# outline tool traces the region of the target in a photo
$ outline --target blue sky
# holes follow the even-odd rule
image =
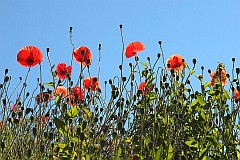
[[[1,34],[0,39],[1,56],[0,61],[0,78],[2,78],[5,68],[9,69],[10,74],[13,78],[13,84],[17,84],[19,76],[25,76],[27,72],[27,68],[21,67],[16,63],[16,57],[19,50],[26,45],[34,45],[41,49],[44,54],[43,73],[45,82],[50,80],[49,68],[46,55],[46,48],[50,47],[50,54],[52,62],[56,64],[63,62],[70,65],[72,48],[69,39],[69,27],[73,26],[73,40],[76,48],[84,45],[89,47],[93,54],[93,64],[90,69],[92,75],[97,75],[98,48],[98,44],[102,43],[101,76],[101,83],[119,74],[118,66],[121,62],[121,58],[122,46],[119,28],[119,24],[123,24],[123,30],[125,45],[130,42],[135,41],[140,41],[144,43],[146,48],[144,52],[139,53],[140,61],[146,61],[147,55],[154,59],[159,51],[158,41],[162,40],[166,58],[176,53],[182,55],[190,65],[193,58],[197,59],[197,67],[196,72],[200,75],[200,67],[203,66],[207,69],[215,69],[219,61],[225,64],[229,73],[231,70],[231,58],[236,56],[236,64],[240,68],[240,60],[238,57],[240,53],[240,0],[234,0],[223,1],[215,0],[154,0],[125,0],[103,1],[91,1],[73,0],[69,1],[45,0],[38,1],[28,0],[9,0],[0,2],[0,17],[1,21],[0,30]],[[39,67],[33,67],[30,76],[30,82],[35,86],[36,78],[39,74]],[[73,70],[73,76],[78,76],[79,64],[74,61]],[[133,59],[124,59],[126,67],[129,62],[133,62]]]

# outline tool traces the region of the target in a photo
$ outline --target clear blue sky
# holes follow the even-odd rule
[[[140,41],[144,43],[147,49],[139,54],[141,61],[145,61],[148,55],[154,59],[159,51],[158,40],[162,40],[166,58],[172,54],[177,53],[183,56],[190,64],[193,58],[197,58],[197,73],[200,73],[200,67],[203,65],[206,69],[206,74],[208,68],[214,70],[220,60],[227,66],[227,70],[231,72],[231,58],[236,56],[236,65],[240,67],[240,26],[240,0],[229,0],[225,1],[215,0],[122,0],[107,1],[73,0],[43,0],[39,1],[29,0],[2,0],[0,3],[0,18],[1,22],[0,29],[1,34],[0,39],[1,56],[0,61],[0,78],[3,77],[4,69],[8,68],[13,79],[26,75],[27,69],[18,65],[16,61],[16,57],[19,50],[26,45],[34,45],[41,49],[44,54],[43,71],[44,82],[50,80],[49,75],[49,66],[47,62],[46,52],[46,48],[49,47],[52,60],[56,65],[61,62],[70,64],[71,54],[72,49],[69,39],[69,27],[73,25],[73,40],[77,48],[84,45],[89,47],[93,54],[93,64],[91,67],[91,74],[97,76],[98,44],[102,42],[101,79],[102,83],[115,75],[119,75],[118,65],[121,63],[121,54],[122,48],[119,28],[119,24],[123,24],[123,28],[125,44],[134,41]],[[35,80],[38,75],[39,67],[34,67],[30,74],[31,83],[35,85]],[[78,76],[79,66],[74,60],[73,71],[73,76]],[[133,61],[133,59],[128,59],[124,61],[127,67],[129,62]]]

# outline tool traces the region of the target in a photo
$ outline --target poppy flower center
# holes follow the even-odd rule
[[[32,59],[28,59],[27,62],[27,64],[32,65],[34,61]]]

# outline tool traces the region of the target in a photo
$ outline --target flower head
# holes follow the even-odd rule
[[[70,74],[71,76],[72,68],[71,66],[68,66],[64,63],[60,63],[57,65],[56,72],[57,70],[57,75],[60,79],[64,79],[68,77]]]
[[[75,105],[79,104],[80,101],[84,99],[84,90],[79,87],[80,86],[76,86],[72,88],[71,87],[70,96],[70,104],[74,106]]]
[[[149,86],[147,88],[146,83],[147,82],[141,82],[138,87],[139,88],[137,89],[142,91],[144,95],[148,92],[146,91],[151,91],[153,88],[155,84],[156,83],[153,83]]]
[[[90,89],[92,91],[100,90],[100,84],[97,77],[89,77],[85,79],[84,82],[84,87],[86,90]]]
[[[49,93],[47,92],[41,92],[43,93],[39,93],[36,97],[36,103],[38,104],[44,102],[46,102],[52,99],[53,96]]]
[[[55,91],[56,95],[60,96],[61,95],[63,96],[61,97],[65,97],[69,94],[68,93],[67,89],[63,86],[59,86],[57,87],[56,87]]]
[[[134,56],[139,52],[143,51],[145,48],[144,44],[140,42],[132,42],[128,44],[126,48],[125,54],[127,58],[133,57]]]
[[[221,72],[221,74],[218,74],[218,72],[212,72],[210,75],[211,79],[212,77],[211,84],[213,87],[215,83],[215,82],[219,82],[221,78],[221,82],[223,85],[227,85],[229,83],[227,81],[228,79],[226,75],[226,73],[223,69]]]
[[[183,70],[184,66],[185,68],[186,63],[183,58],[183,57],[177,54],[175,54],[171,56],[167,59],[166,64],[166,69],[170,71],[171,69],[172,71],[172,69],[176,71]]]
[[[88,66],[92,64],[92,54],[90,50],[85,46],[83,46],[77,49],[73,52],[73,57],[74,55],[75,60],[83,66],[87,66],[86,65]]]
[[[43,55],[42,53],[37,47],[33,46],[26,46],[22,48],[19,52],[17,56],[17,60],[19,64],[25,67],[33,67],[42,62],[43,60]]]
[[[233,99],[236,100],[239,98],[239,91],[236,89],[234,89],[234,95]]]

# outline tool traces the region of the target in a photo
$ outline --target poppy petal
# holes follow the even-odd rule
[[[138,42],[132,42],[127,45],[125,53],[126,57],[129,58],[134,56],[139,52],[143,51],[145,48],[144,44],[140,42],[136,41]]]

